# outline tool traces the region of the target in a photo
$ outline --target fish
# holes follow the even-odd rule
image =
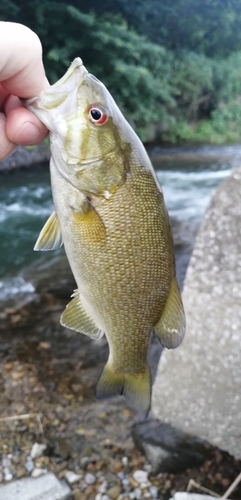
[[[50,130],[50,171],[54,210],[41,231],[34,248],[38,251],[55,250],[63,244],[77,287],[60,318],[61,325],[98,340],[105,334],[109,347],[109,358],[96,386],[96,399],[122,395],[126,397],[127,403],[145,417],[150,410],[152,381],[147,356],[151,335],[153,330],[164,348],[176,348],[182,342],[185,332],[185,315],[176,276],[172,232],[162,190],[150,160],[142,142],[125,118],[108,90],[98,79],[87,71],[81,59],[77,56],[61,79],[35,97],[24,101],[25,106],[33,112]]]

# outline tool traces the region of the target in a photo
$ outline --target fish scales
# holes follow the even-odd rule
[[[26,105],[50,128],[52,158],[50,164],[52,189],[55,211],[43,229],[36,244],[38,250],[55,249],[63,241],[68,259],[78,287],[61,317],[62,324],[97,339],[105,333],[109,346],[109,359],[96,388],[97,397],[107,397],[117,394],[124,394],[129,402],[146,415],[150,406],[151,390],[150,372],[147,363],[147,354],[151,333],[154,329],[161,343],[168,348],[178,346],[183,339],[185,328],[185,318],[176,279],[172,235],[162,192],[148,157],[139,139],[126,121],[105,87],[83,67],[81,60],[77,58],[60,81],[35,99],[26,101]],[[58,95],[66,92],[67,105],[63,109],[63,102]]]

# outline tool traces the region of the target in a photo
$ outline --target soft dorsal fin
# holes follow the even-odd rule
[[[165,347],[170,348],[174,348],[179,346],[183,339],[185,334],[185,316],[182,301],[179,290],[177,282],[175,276],[172,281],[168,297],[165,305],[164,310],[158,323],[154,327],[155,332],[161,344]]]
[[[34,247],[34,251],[44,251],[53,250],[57,249],[62,246],[63,242],[58,217],[55,211],[54,211],[49,218],[43,227],[41,231]]]
[[[95,323],[85,310],[81,302],[80,296],[77,290],[73,295],[74,297],[69,303],[66,307],[65,311],[61,314],[60,323],[66,327],[84,334],[94,339],[99,339],[105,334]]]

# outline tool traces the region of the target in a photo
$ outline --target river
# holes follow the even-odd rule
[[[53,209],[48,167],[45,165],[26,170],[17,171],[9,175],[1,177],[0,191],[0,301],[2,306],[13,305],[21,300],[29,298],[35,291],[35,276],[42,273],[43,265],[48,272],[53,261],[58,266],[58,259],[63,259],[63,249],[53,252],[39,253],[32,250],[40,230]],[[196,232],[209,201],[213,190],[240,162],[241,156],[241,146],[230,146],[228,147],[211,147],[191,149],[178,148],[168,149],[159,148],[152,150],[152,160],[160,182],[162,186],[173,229],[175,244],[178,280],[182,287],[185,273],[192,249]]]

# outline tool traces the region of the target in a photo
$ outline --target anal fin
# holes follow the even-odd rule
[[[34,247],[34,251],[43,251],[54,250],[62,246],[63,242],[61,232],[60,226],[58,218],[57,213],[54,211],[49,218],[43,227],[41,231]]]
[[[176,277],[174,277],[171,284],[168,297],[164,308],[163,312],[159,321],[154,327],[155,332],[161,344],[165,347],[170,348],[174,348],[179,346],[183,339],[185,334],[185,315],[184,311],[181,297],[179,289],[177,282]]]
[[[91,317],[87,313],[82,305],[80,296],[77,290],[73,293],[74,298],[67,305],[65,311],[61,314],[60,322],[63,326],[87,335],[93,339],[99,339],[105,334],[95,323]]]

